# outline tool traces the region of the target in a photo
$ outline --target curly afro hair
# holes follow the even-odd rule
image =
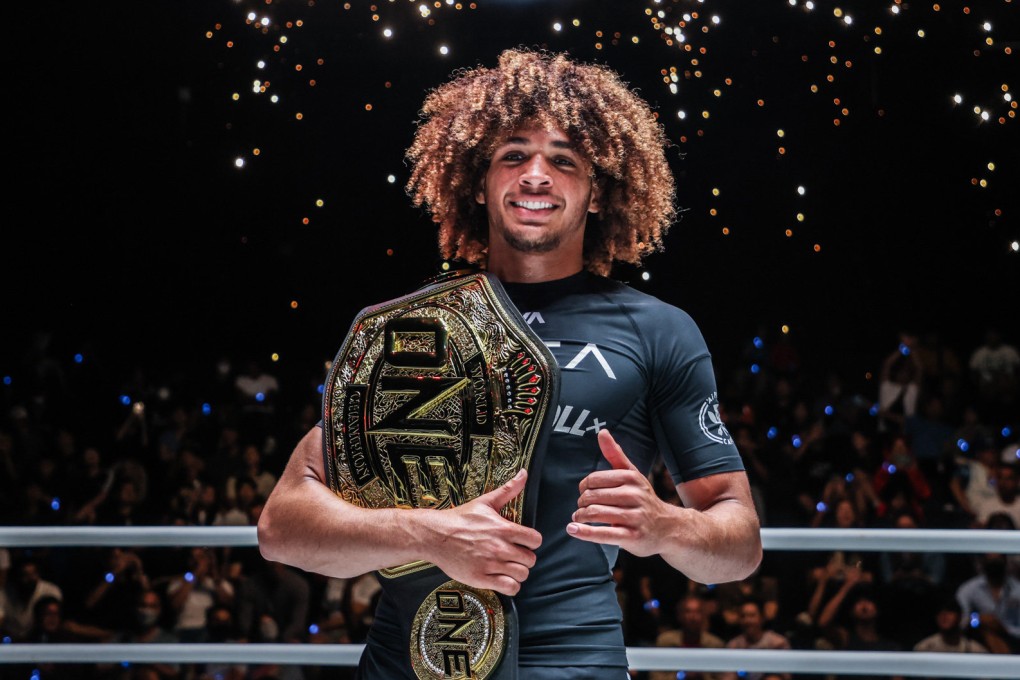
[[[496,147],[514,130],[526,123],[562,129],[593,164],[594,179],[602,188],[601,212],[586,227],[584,257],[587,270],[607,276],[614,261],[638,264],[642,257],[662,247],[662,238],[675,216],[675,183],[664,154],[669,141],[646,102],[629,89],[614,71],[600,66],[571,62],[565,55],[510,49],[501,54],[496,69],[480,67],[456,72],[452,80],[431,92],[425,101],[413,143],[406,153],[412,171],[406,187],[416,206],[425,206],[439,225],[439,246],[442,257],[459,259],[484,267],[487,256],[488,223],[485,208],[475,202],[475,193]]]

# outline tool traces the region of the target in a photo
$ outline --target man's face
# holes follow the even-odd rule
[[[762,623],[762,618],[761,613],[757,605],[749,603],[743,605],[740,610],[740,626],[745,634],[755,634],[761,629]]]
[[[587,213],[599,211],[598,191],[591,178],[591,163],[580,153],[562,130],[550,130],[534,125],[519,128],[497,147],[476,196],[477,202],[486,206],[488,215],[490,250],[504,244],[514,250],[526,253],[547,253],[562,249],[567,253],[582,254],[584,229]]]
[[[948,633],[956,631],[959,627],[960,621],[960,614],[952,609],[943,609],[938,612],[936,616],[936,621],[939,631]]]
[[[854,604],[852,611],[852,615],[855,621],[862,623],[869,623],[874,621],[877,616],[877,609],[874,602],[870,599],[863,597]]]
[[[683,601],[681,612],[681,624],[684,631],[690,633],[701,633],[703,626],[703,613],[701,601],[693,598],[689,598]]]

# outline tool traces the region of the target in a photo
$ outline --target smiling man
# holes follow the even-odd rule
[[[683,311],[607,278],[613,262],[636,263],[656,248],[674,216],[672,176],[665,158],[666,138],[649,107],[606,68],[572,62],[563,55],[508,50],[495,68],[466,70],[430,94],[408,158],[413,168],[408,187],[415,204],[428,207],[438,225],[442,256],[472,263],[496,277],[532,330],[556,357],[561,385],[540,476],[529,480],[525,470],[506,484],[471,501],[446,509],[371,509],[343,501],[326,486],[322,431],[315,427],[297,447],[259,522],[260,546],[265,557],[338,578],[423,560],[460,582],[514,597],[520,623],[518,665],[521,677],[549,680],[572,678],[624,680],[627,664],[612,571],[620,547],[638,556],[657,554],[695,581],[715,583],[747,577],[761,559],[759,528],[739,454],[720,418],[710,354],[695,323]],[[360,678],[415,678],[398,660],[407,646],[391,614],[400,606],[384,593],[360,668]],[[683,508],[659,501],[646,475],[661,454],[675,482]],[[499,512],[526,487],[539,498],[534,527],[508,521]]]

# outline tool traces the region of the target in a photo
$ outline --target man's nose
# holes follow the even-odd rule
[[[552,181],[549,171],[549,165],[547,160],[541,155],[535,155],[524,165],[520,180],[521,185],[534,188],[551,185]]]

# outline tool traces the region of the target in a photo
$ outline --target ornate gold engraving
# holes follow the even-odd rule
[[[505,621],[502,606],[497,596],[491,591],[472,588],[455,581],[449,581],[433,591],[422,604],[413,620],[411,638],[413,642],[411,652],[412,666],[419,680],[434,680],[468,678],[484,680],[498,663],[505,641]]]
[[[404,298],[365,310],[359,316],[331,368],[326,388],[324,417],[326,470],[331,488],[346,501],[367,508],[427,508],[440,510],[463,504],[509,481],[520,469],[528,467],[549,407],[553,361],[545,348],[506,310],[487,275],[477,274],[434,285]],[[409,646],[415,671],[421,679],[470,677],[485,678],[500,661],[505,643],[505,615],[498,595],[451,581],[428,595],[415,617]],[[420,561],[379,571],[386,578],[399,578],[434,566]],[[518,523],[523,519],[523,493],[501,510],[504,517]]]

